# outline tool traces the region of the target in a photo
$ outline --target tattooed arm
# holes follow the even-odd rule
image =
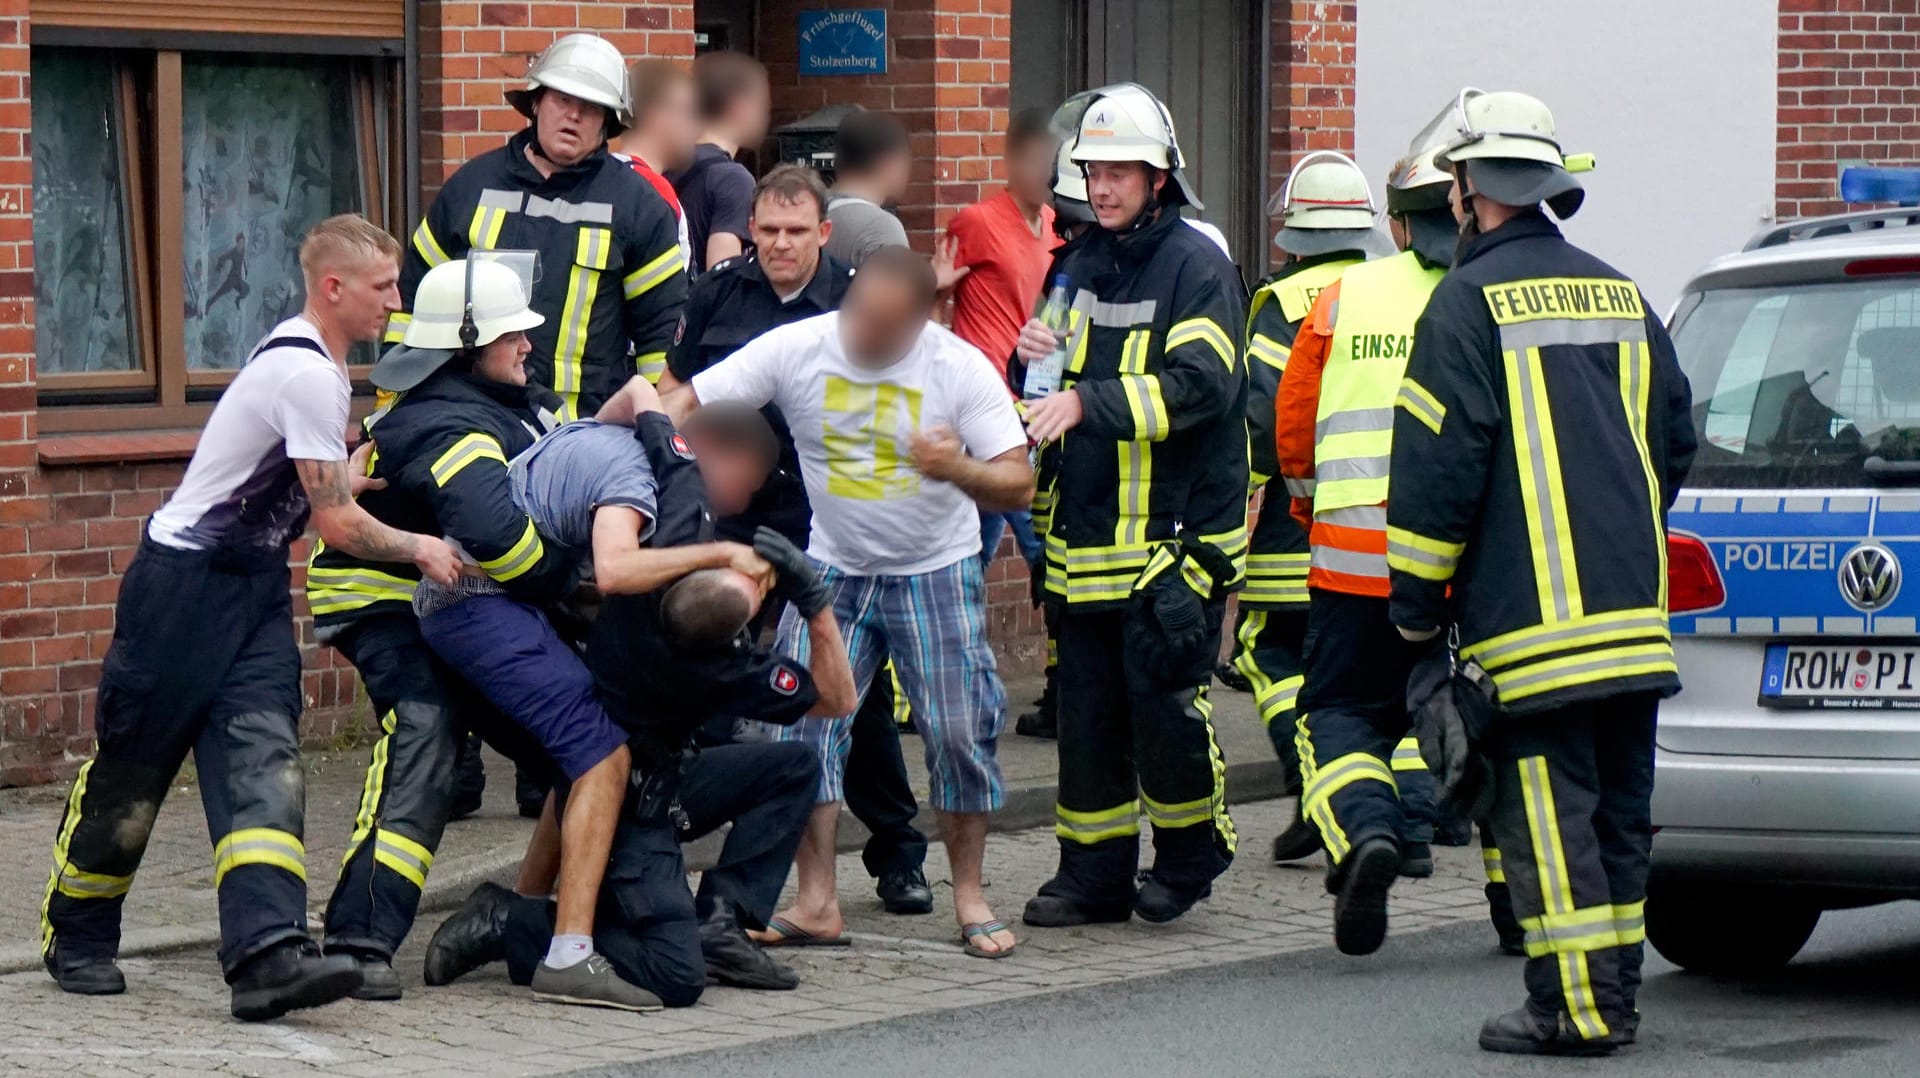
[[[356,557],[382,562],[413,563],[429,578],[450,586],[459,576],[461,559],[444,539],[394,529],[375,519],[354,501],[348,461],[295,460],[296,469],[312,507],[313,524],[326,544]]]

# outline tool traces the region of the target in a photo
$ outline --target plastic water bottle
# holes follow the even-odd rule
[[[1022,386],[1022,397],[1030,400],[1044,397],[1059,389],[1067,361],[1066,340],[1070,302],[1070,284],[1067,275],[1061,274],[1055,277],[1052,290],[1039,316],[1041,322],[1056,335],[1056,347],[1046,357],[1028,366]]]

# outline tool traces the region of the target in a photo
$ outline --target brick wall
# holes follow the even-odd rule
[[[421,177],[429,191],[467,159],[494,147],[524,126],[524,120],[503,102],[502,93],[521,84],[533,57],[563,34],[583,30],[598,34],[615,44],[630,61],[645,57],[692,59],[694,19],[692,0],[649,0],[635,4],[605,0],[514,2],[453,2],[430,0],[420,4],[421,99],[423,136]]]
[[[1271,22],[1271,67],[1269,113],[1269,197],[1278,190],[1299,158],[1317,149],[1354,153],[1357,5],[1301,0],[1274,0],[1275,17]],[[1282,257],[1276,247],[1269,254],[1277,263]]]
[[[1836,180],[1841,162],[1859,160],[1878,165],[1917,165],[1920,161],[1920,73],[1911,62],[1920,49],[1920,12],[1911,0],[1779,0],[1777,215],[1782,218],[1840,212],[1848,207],[1837,200]]]
[[[894,113],[912,132],[916,165],[911,189],[899,209],[918,249],[930,251],[934,232],[961,209],[992,193],[1000,180],[1001,139],[1007,120],[1012,0],[862,0],[861,6],[888,10],[888,71],[886,75],[833,77],[801,76],[798,71],[798,18],[800,11],[832,6],[820,0],[762,0],[756,54],[768,67],[773,87],[774,127],[803,117],[824,105],[850,103]]]

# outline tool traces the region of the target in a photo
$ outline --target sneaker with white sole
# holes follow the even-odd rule
[[[656,995],[625,980],[616,973],[608,959],[596,952],[584,960],[563,969],[553,967],[543,961],[536,968],[531,983],[533,998],[539,1001],[647,1012],[661,1010],[664,1004]]]

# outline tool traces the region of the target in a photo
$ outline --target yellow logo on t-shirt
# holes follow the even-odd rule
[[[923,391],[887,383],[873,384],[852,382],[836,376],[825,378],[823,413],[823,440],[827,455],[829,495],[859,500],[879,500],[918,494],[921,475],[906,464],[904,447],[910,434],[920,427]]]

